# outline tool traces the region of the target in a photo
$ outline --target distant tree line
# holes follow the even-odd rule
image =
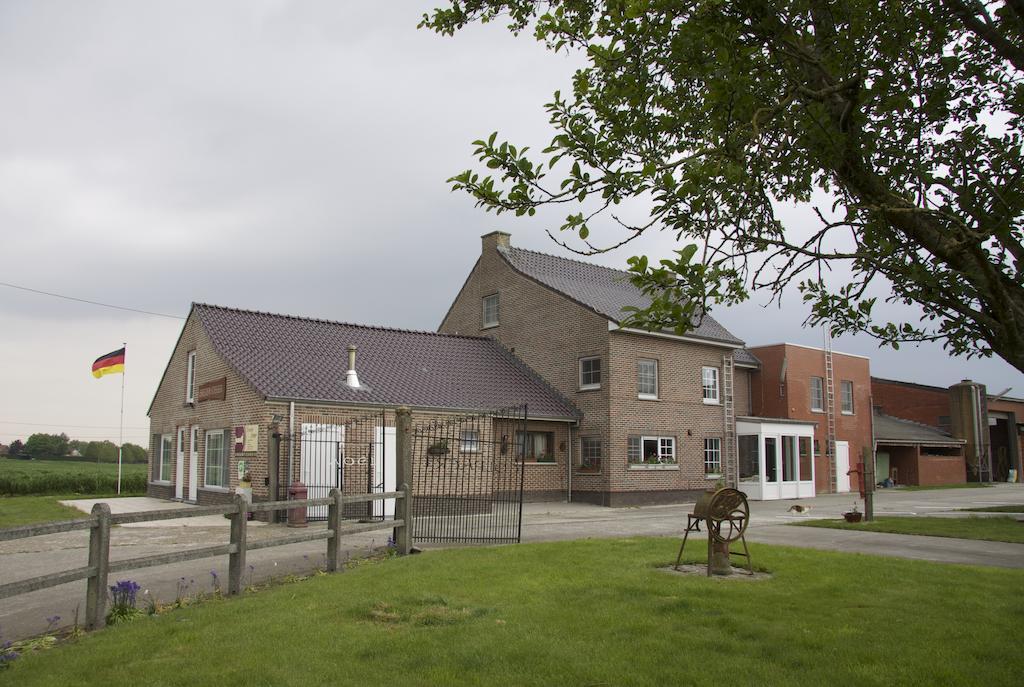
[[[118,458],[118,446],[110,441],[91,441],[71,440],[65,433],[57,434],[36,433],[31,435],[24,443],[19,440],[12,441],[8,449],[8,455],[15,458],[30,459],[63,460],[72,459],[102,463],[116,463]],[[125,442],[123,446],[122,461],[126,463],[147,463],[147,450],[141,446]]]

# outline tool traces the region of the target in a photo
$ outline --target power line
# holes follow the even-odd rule
[[[120,310],[179,320],[183,320],[187,318],[178,316],[139,309],[84,299],[51,292],[44,291],[4,282],[0,282],[0,286],[2,286],[33,293],[72,301]]]

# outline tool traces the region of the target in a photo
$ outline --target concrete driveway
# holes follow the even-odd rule
[[[957,563],[1024,568],[1024,545],[927,537],[787,527],[786,523],[806,518],[837,517],[853,505],[854,495],[829,495],[798,501],[812,508],[807,517],[787,512],[793,501],[753,502],[749,541]],[[535,503],[524,505],[523,538],[526,542],[626,536],[680,536],[693,504],[614,509],[583,504]],[[115,526],[111,533],[111,560],[116,560],[226,542],[228,537],[227,519],[215,516],[151,523],[146,527]],[[0,582],[9,582],[86,564],[88,532],[78,531],[0,543]],[[898,490],[881,491],[875,500],[878,515],[938,515],[964,517],[955,509],[983,505],[1024,504],[1024,485],[999,485],[984,489],[961,489],[910,492]],[[60,626],[72,624],[77,608],[84,612],[84,580],[4,600],[0,609],[0,636],[12,640],[46,631],[48,617],[60,615]],[[213,590],[212,570],[223,580],[226,576],[226,556],[144,569],[117,577],[133,579],[163,602],[174,601],[180,585],[187,586],[186,595]],[[321,541],[251,551],[247,560],[253,566],[247,577],[254,583],[289,574],[307,574],[323,563],[326,543]],[[346,537],[346,555],[357,557],[385,545],[387,530]],[[108,499],[114,512],[179,506],[154,499]],[[255,541],[284,535],[284,525],[260,525],[249,530],[249,539]],[[93,501],[83,501],[80,506],[88,513]]]

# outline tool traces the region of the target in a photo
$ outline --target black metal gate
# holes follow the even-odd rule
[[[306,485],[308,498],[326,498],[332,489],[339,488],[344,494],[361,494],[394,491],[395,467],[395,423],[393,413],[382,411],[357,417],[333,416],[305,417],[295,429],[295,447],[285,444],[289,451],[294,478]],[[347,518],[370,520],[380,520],[394,518],[394,499],[344,505],[343,516]],[[326,520],[327,506],[308,508],[307,517],[311,520]]]
[[[521,537],[525,437],[527,410],[525,405],[477,415],[468,415],[414,424],[412,440],[413,506],[415,521],[413,533],[415,541],[426,543],[518,543]]]

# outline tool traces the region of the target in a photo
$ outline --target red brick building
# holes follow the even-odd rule
[[[757,416],[800,420],[814,424],[814,466],[816,491],[820,493],[847,492],[852,488],[847,471],[861,459],[863,448],[871,446],[871,405],[870,362],[866,357],[831,351],[831,385],[829,381],[827,358],[825,349],[787,343],[750,347],[750,351],[761,363],[760,369],[754,372],[751,382],[752,413]],[[834,427],[835,451],[829,444],[829,426]]]
[[[872,377],[872,391],[876,408],[887,415],[910,420],[947,432],[955,438],[964,439],[965,479],[972,481],[1008,481],[1013,475],[1014,481],[1021,481],[1021,457],[1024,453],[1024,399],[1008,397],[1004,392],[994,395],[988,394],[985,385],[967,380],[947,388]]]

